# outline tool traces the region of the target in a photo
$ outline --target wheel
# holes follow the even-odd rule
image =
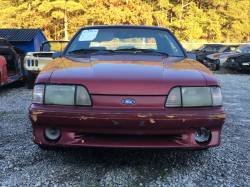
[[[211,64],[210,67],[211,70],[214,71],[216,70],[216,64]]]
[[[28,71],[26,77],[26,87],[29,89],[33,89],[34,85],[35,79],[34,73],[33,75],[32,73]]]
[[[216,64],[216,70],[220,70],[220,64]]]

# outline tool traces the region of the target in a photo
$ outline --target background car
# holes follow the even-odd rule
[[[5,58],[3,57],[5,56],[0,56],[0,86],[1,86],[7,83],[8,79],[7,68],[7,63]]]
[[[204,59],[208,54],[212,54],[220,51],[225,49],[225,45],[219,44],[205,44],[199,48],[195,50],[191,51],[192,52],[196,54],[196,57],[197,61],[201,62],[202,64]]]
[[[22,68],[22,64],[23,54],[21,50],[17,48],[16,48],[5,39],[1,38],[0,39],[0,46],[1,64],[0,62],[1,70],[0,75],[1,79],[0,81],[1,85],[3,85],[11,83],[22,79],[23,77]]]
[[[53,55],[55,52],[59,52],[62,51],[68,42],[69,41],[47,41],[43,43],[40,48],[40,52],[29,52],[25,57],[24,62],[24,66],[26,73],[26,82],[27,88],[33,88],[35,79],[38,74],[46,64],[47,64],[53,59]]]
[[[226,68],[233,70],[248,72],[249,74],[250,70],[250,53],[244,53],[242,54],[236,54],[231,56],[226,60],[225,65]]]
[[[221,52],[208,55],[206,57],[203,61],[203,64],[209,67],[213,70],[219,70],[221,66],[224,66],[224,64],[229,57],[236,55],[240,53],[250,53],[250,45],[231,45],[227,47],[227,50]]]

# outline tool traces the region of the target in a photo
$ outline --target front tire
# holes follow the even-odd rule
[[[210,68],[212,71],[216,71],[220,69],[220,65],[218,64],[213,64],[209,67],[212,67]]]
[[[217,71],[220,70],[220,64],[216,64],[216,69]]]
[[[26,77],[26,87],[29,89],[33,89],[35,81],[35,75],[32,73],[28,71]]]

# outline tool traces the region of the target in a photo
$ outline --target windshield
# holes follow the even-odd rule
[[[240,53],[250,53],[250,45],[243,45],[239,47],[238,50]]]
[[[48,42],[44,42],[41,47],[40,51],[48,52],[52,51],[57,52],[63,51],[66,46],[68,42],[69,41],[46,41]]]
[[[214,53],[219,51],[225,47],[222,45],[206,45],[204,46],[200,49],[201,51],[210,52],[214,52]]]
[[[79,32],[78,34],[71,43],[66,52],[66,55],[83,54],[89,53],[108,52],[139,53],[145,53],[166,55],[171,56],[184,57],[185,55],[181,47],[176,40],[168,31],[155,29],[133,28],[102,28],[94,29],[85,29]]]
[[[235,45],[230,45],[232,46],[226,46],[220,49],[219,51],[220,53],[227,52],[232,52],[237,50],[239,46]]]

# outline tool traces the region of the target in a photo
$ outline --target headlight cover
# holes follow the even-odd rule
[[[171,90],[168,96],[165,106],[168,107],[202,107],[217,106],[221,106],[222,104],[222,96],[220,87],[212,86],[214,87],[176,87]]]
[[[74,85],[46,85],[45,92],[44,104],[61,105],[74,105],[75,101],[75,89],[76,89]]]
[[[211,91],[212,95],[213,106],[221,106],[223,104],[223,100],[221,91],[220,87],[211,87]]]
[[[208,106],[212,106],[212,101],[211,92],[209,87],[183,87],[181,88],[182,100],[182,105],[185,107],[193,107]]]
[[[45,104],[52,105],[64,105],[75,106],[73,105],[80,106],[91,106],[92,104],[90,96],[88,92],[83,86],[77,85],[67,85],[53,84],[50,84],[46,85],[35,85],[33,95],[33,103]]]

